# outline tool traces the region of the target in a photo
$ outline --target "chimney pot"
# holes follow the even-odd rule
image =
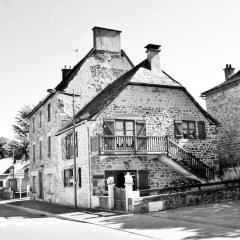
[[[225,75],[225,81],[227,81],[230,77],[234,75],[234,72],[235,68],[232,68],[231,64],[226,64],[226,68],[224,70],[223,68]]]
[[[114,52],[120,52],[121,50],[121,46],[120,35],[121,31],[117,30],[99,27],[95,27],[91,30],[93,30],[93,36],[94,46],[96,50],[100,50]]]
[[[151,44],[149,44],[145,46],[147,55],[147,59],[149,64],[151,68],[152,73],[157,75],[161,75],[162,73],[161,67],[160,64],[160,56],[159,52],[161,51],[160,49],[161,45]]]
[[[66,76],[71,70],[71,68],[68,69],[66,65],[65,65],[63,69],[61,70],[62,72],[62,80],[64,80]]]

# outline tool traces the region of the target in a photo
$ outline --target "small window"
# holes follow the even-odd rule
[[[51,121],[51,106],[50,102],[47,106],[47,116],[48,122]]]
[[[3,181],[0,181],[0,187],[3,187]]]
[[[81,168],[78,168],[78,185],[80,189],[82,185],[81,176]]]
[[[34,192],[35,194],[36,190],[36,176],[33,176],[32,179],[32,192]]]
[[[196,137],[196,128],[195,121],[187,121],[183,120],[185,121],[175,121],[174,124],[175,138],[180,139],[178,138],[191,139],[195,139]]]
[[[39,144],[39,159],[42,159],[42,141],[40,141]]]
[[[195,139],[196,137],[196,129],[195,122],[193,121],[183,121],[182,124],[183,138],[186,139]]]
[[[39,112],[39,128],[43,127],[42,126],[42,112]]]
[[[32,131],[34,134],[35,130],[35,118],[33,116],[32,121]]]
[[[52,156],[51,155],[51,136],[49,136],[48,139],[48,157]]]
[[[149,187],[149,179],[148,175],[149,177],[149,172],[146,170],[139,170],[138,175],[139,173],[139,189],[141,190],[150,188]]]
[[[33,154],[32,152],[33,156],[33,161],[37,160],[36,159],[35,152],[35,143],[33,146]]]
[[[65,169],[63,173],[64,177],[63,175],[64,181],[64,187],[72,187],[74,184],[74,182],[73,169]]]

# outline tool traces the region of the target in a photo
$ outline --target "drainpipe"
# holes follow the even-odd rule
[[[90,205],[90,209],[92,207],[91,196],[91,190],[92,192],[91,183],[91,151],[90,147],[91,149],[90,143],[90,139],[89,128],[87,120],[86,121],[87,128],[88,140],[88,153],[89,169],[89,195],[90,193],[89,197],[90,203],[89,201]]]

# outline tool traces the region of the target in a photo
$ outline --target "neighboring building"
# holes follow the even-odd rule
[[[29,192],[30,183],[29,174],[29,163],[26,161],[17,160],[13,166],[13,159],[11,158],[0,159],[0,189],[11,190],[15,189],[14,190],[18,197]]]
[[[240,164],[240,124],[239,120],[240,116],[240,71],[234,74],[234,68],[230,65],[227,64],[224,70],[225,74],[225,81],[218,85],[201,94],[206,100],[207,111],[219,121],[221,125],[218,130],[218,144],[219,158],[220,170],[222,170],[229,167],[233,167]]]
[[[99,197],[106,194],[106,180],[107,176],[113,176],[116,187],[124,187],[124,176],[126,172],[130,172],[134,179],[134,189],[159,188],[170,184],[174,181],[187,178],[196,179],[200,181],[209,179],[214,177],[214,170],[218,172],[218,157],[216,151],[216,126],[218,122],[199,105],[182,85],[161,70],[158,45],[148,44],[147,49],[147,59],[134,67],[124,52],[120,49],[120,31],[94,27],[94,49],[71,70],[63,70],[63,80],[55,89],[70,92],[80,93],[83,97],[75,103],[78,110],[75,117],[76,124],[77,186],[78,206],[91,207],[99,206]],[[56,93],[48,95],[31,113],[30,148],[32,191],[31,195],[32,199],[41,199],[57,203],[74,205],[74,197],[73,121],[69,119],[71,115],[71,97],[66,96]]]

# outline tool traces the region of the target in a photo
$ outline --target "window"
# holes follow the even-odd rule
[[[35,194],[36,190],[36,176],[33,176],[32,179],[32,192],[34,192]]]
[[[182,126],[183,138],[186,139],[195,139],[196,137],[196,129],[195,122],[193,121],[184,121],[182,122]]]
[[[50,102],[47,106],[47,116],[48,122],[51,121],[51,107]]]
[[[134,136],[134,122],[131,120],[116,120],[115,123],[115,135],[118,136]]]
[[[67,135],[66,138],[66,158],[69,159],[73,156],[73,135],[71,134],[69,135]]]
[[[73,140],[73,135],[72,133],[68,135],[67,135],[65,140],[66,144],[65,142],[66,148],[66,158],[69,159],[73,157],[74,155],[73,145],[74,139]],[[78,135],[76,131],[75,140],[75,151],[77,157],[78,155]]]
[[[64,177],[63,175],[64,181],[64,187],[72,187],[74,182],[73,169],[65,169],[63,173]]]
[[[39,159],[42,159],[42,141],[40,141],[39,144]]]
[[[32,131],[34,134],[35,130],[35,118],[33,116],[32,121]]]
[[[35,153],[35,143],[33,146],[33,154],[32,152],[33,156],[33,161],[37,160],[36,159],[35,156],[36,158]]]
[[[53,193],[53,175],[51,174],[47,174],[47,189],[48,193]]]
[[[0,187],[3,187],[3,181],[0,181]]]
[[[43,127],[42,126],[42,112],[39,112],[39,128]]]
[[[78,185],[80,189],[82,185],[81,176],[81,168],[78,168]]]
[[[183,120],[185,121],[176,121],[174,122],[175,134],[175,138],[180,139],[178,138],[191,139],[196,139],[197,137],[200,139],[206,139],[205,122],[203,121],[199,121],[197,122],[197,126],[198,134],[196,134],[196,122],[194,121],[187,121]]]
[[[48,157],[52,156],[51,155],[51,136],[49,136],[48,139]]]

